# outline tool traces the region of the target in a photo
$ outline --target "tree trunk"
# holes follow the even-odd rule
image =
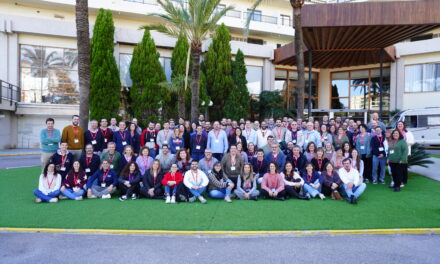
[[[191,43],[191,54],[193,58],[191,87],[191,122],[197,122],[199,113],[199,104],[200,82],[199,77],[200,65],[201,43]]]
[[[185,115],[186,111],[185,106],[185,90],[178,92],[178,115],[179,119],[180,117],[185,119]]]
[[[90,78],[90,47],[88,11],[88,0],[76,0],[76,17],[77,39],[78,61],[79,90],[80,92],[80,108],[79,112],[80,120],[80,125],[85,131],[88,127],[89,115],[89,100]]]
[[[293,1],[296,4],[292,4],[293,8],[294,23],[295,35],[295,39],[294,43],[295,49],[298,77],[298,81],[296,89],[297,91],[297,118],[303,118],[304,110],[304,101],[305,79],[304,54],[303,55],[304,50],[303,37],[301,21],[301,7],[302,7],[301,3]]]

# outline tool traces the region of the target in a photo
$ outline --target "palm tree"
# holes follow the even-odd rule
[[[88,0],[76,0],[76,20],[77,36],[78,58],[78,76],[79,80],[80,100],[80,126],[86,130],[88,126],[89,112],[89,100],[90,78],[90,47],[88,11]]]
[[[220,10],[216,8],[222,0],[191,0],[185,1],[181,0],[176,5],[176,0],[156,0],[164,11],[164,14],[156,13],[151,13],[147,15],[160,18],[164,23],[159,24],[142,26],[143,29],[154,30],[176,38],[182,33],[187,37],[190,44],[190,52],[193,60],[191,78],[191,122],[197,122],[199,111],[199,104],[200,82],[199,76],[200,68],[200,60],[202,49],[202,43],[210,33],[215,31],[218,22],[228,11],[233,9],[232,5]]]
[[[297,65],[298,79],[296,90],[297,100],[297,118],[303,118],[304,110],[304,101],[305,79],[304,55],[303,54],[304,50],[303,35],[301,21],[301,10],[304,4],[304,0],[290,0],[291,5],[293,9],[293,21],[295,31],[294,42],[296,58]],[[247,35],[249,28],[250,22],[253,16],[255,10],[261,3],[270,0],[256,0],[248,14],[246,23],[245,28],[245,34]]]

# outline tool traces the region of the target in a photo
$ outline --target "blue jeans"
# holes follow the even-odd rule
[[[177,189],[177,185],[169,186],[170,185],[165,185],[165,195],[171,195],[175,196],[176,194]]]
[[[54,191],[46,195],[42,192],[40,190],[36,189],[35,191],[34,189],[34,195],[38,198],[45,202],[49,202],[52,198],[55,198],[59,196],[60,192],[59,190]]]
[[[377,181],[377,172],[379,164],[380,166],[380,172],[379,179],[380,181],[384,181],[385,179],[385,171],[387,158],[385,156],[381,158],[378,158],[378,156],[373,155],[372,170],[372,175],[373,181]]]
[[[204,158],[204,153],[192,153],[191,156],[192,159],[195,160],[199,161]]]
[[[347,189],[347,185],[345,183],[343,186],[345,191],[347,195],[347,197],[351,197],[351,195],[353,195],[357,198],[365,191],[366,187],[367,187],[365,183],[361,183],[360,185],[356,186],[353,187],[352,190]]]
[[[322,184],[316,189],[314,188],[310,185],[306,183],[303,185],[304,193],[304,194],[309,193],[312,197],[316,197],[319,193],[321,193]],[[317,179],[313,184],[315,185],[319,183],[319,179]]]
[[[227,188],[223,188],[219,189],[212,190],[209,192],[209,196],[216,199],[223,199],[227,196],[230,196],[231,192],[231,189]]]
[[[197,190],[193,189],[189,189],[189,190],[192,194],[193,196],[198,197],[200,196],[205,192],[206,188],[207,187],[202,187],[202,188]]]
[[[74,200],[77,198],[75,197],[80,197],[84,195],[85,191],[84,189],[80,189],[79,191],[75,193],[72,189],[68,189],[66,188],[65,190],[61,192],[64,195],[70,199]]]

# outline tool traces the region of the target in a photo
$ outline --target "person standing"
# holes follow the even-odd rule
[[[306,149],[306,148],[310,142],[313,142],[316,146],[318,148],[322,147],[321,146],[321,137],[318,131],[314,130],[314,125],[312,122],[308,122],[306,127],[308,128],[304,131],[304,143],[303,148]]]
[[[363,124],[361,124],[359,128],[360,132],[358,136],[354,139],[355,146],[363,162],[364,166],[363,174],[362,175],[364,180],[368,182],[373,181],[372,176],[372,161],[371,140],[372,138],[370,133],[367,132],[367,127]]]
[[[140,134],[136,131],[138,131],[137,126],[135,123],[131,123],[128,128],[129,136],[129,144],[132,146],[133,150],[133,151],[136,156],[139,155],[140,147],[141,144],[140,139]]]
[[[147,147],[152,158],[155,158],[157,154],[156,151],[156,144],[158,132],[154,127],[154,123],[150,122],[147,128],[142,132],[141,137],[141,147]]]
[[[104,148],[105,139],[100,129],[98,129],[98,122],[95,120],[91,120],[90,123],[90,129],[85,132],[84,137],[84,144],[85,146],[89,144],[93,145],[93,153],[100,155],[102,152]]]
[[[61,134],[59,130],[54,128],[54,124],[55,122],[53,118],[47,118],[46,121],[46,128],[41,130],[40,135],[40,147],[42,152],[41,155],[41,169],[43,170],[52,156],[57,150],[58,149],[61,138]]]
[[[161,150],[163,145],[167,145],[167,147],[170,143],[173,132],[170,129],[170,124],[169,122],[165,122],[164,125],[164,129],[159,131],[157,135],[157,144],[159,147]]]
[[[113,132],[108,126],[108,122],[106,118],[102,118],[100,124],[100,130],[102,134],[104,139],[103,150],[104,151],[106,151],[108,146],[108,143],[112,141],[113,139]]]
[[[298,147],[303,148],[304,144],[304,136],[302,131],[299,127],[298,123],[296,121],[292,121],[291,125],[292,129],[291,130],[286,132],[286,142],[291,142],[295,145],[300,146]]]
[[[372,161],[372,174],[373,184],[377,184],[378,180],[381,184],[385,184],[385,171],[387,160],[387,155],[388,145],[387,138],[383,137],[381,128],[378,126],[376,129],[376,135],[371,139]],[[379,180],[377,173],[380,165]]]
[[[400,121],[397,124],[397,128],[402,135],[408,147],[408,156],[412,155],[411,154],[411,148],[412,146],[415,142],[414,136],[412,132],[407,130],[404,122]],[[406,183],[407,185],[408,175],[408,167],[407,163],[403,163],[402,166],[403,173],[402,184],[402,188]]]
[[[82,153],[82,151],[84,147],[84,133],[83,129],[79,126],[79,116],[77,115],[73,115],[72,118],[72,124],[67,126],[63,129],[61,140],[62,141],[67,142],[68,146],[68,150],[74,155],[75,160],[79,160],[80,157]]]
[[[110,121],[111,125],[108,127],[113,131],[111,132],[115,132],[119,131],[119,127],[117,125],[117,119],[114,117],[112,117]]]
[[[246,139],[246,142],[249,144],[251,141],[255,146],[257,143],[257,135],[256,131],[252,128],[252,125],[250,120],[247,120],[245,124],[245,129],[243,130],[243,134]]]
[[[34,195],[37,197],[35,201],[36,203],[47,202],[58,202],[58,197],[60,193],[60,190],[62,179],[61,175],[56,173],[55,168],[55,164],[49,162],[45,167],[42,173],[39,178],[39,185],[38,189],[34,190]]]
[[[286,147],[286,143],[285,139],[286,137],[286,133],[287,129],[286,128],[282,126],[282,123],[280,119],[277,119],[276,122],[276,127],[273,128],[272,131],[274,137],[276,142],[278,142],[278,144],[280,144],[283,149]]]
[[[130,143],[130,137],[129,133],[126,129],[126,125],[125,121],[120,121],[119,124],[119,130],[116,132],[114,132],[113,141],[116,145],[116,151],[117,151],[121,154],[123,153],[125,146],[129,145]]]
[[[393,188],[395,192],[399,192],[401,187],[403,183],[404,174],[404,170],[407,165],[408,159],[408,146],[405,141],[403,136],[397,128],[391,133],[391,139],[388,150],[388,162],[391,168],[391,172],[394,184]]]
[[[64,179],[68,172],[71,170],[74,160],[73,154],[67,150],[68,145],[67,142],[61,142],[60,144],[60,148],[53,154],[49,161],[49,163],[55,164],[55,169],[62,177],[62,179]]]
[[[198,125],[196,130],[196,134],[195,134],[190,137],[190,144],[191,156],[193,160],[195,160],[199,161],[204,158],[204,153],[207,146],[208,137],[203,133],[202,125]]]
[[[220,124],[218,121],[214,122],[214,129],[208,133],[208,137],[207,148],[211,149],[215,158],[220,161],[222,160],[224,153],[226,153],[228,149],[228,139],[225,131],[221,130],[220,128]]]
[[[263,149],[267,144],[268,143],[267,140],[268,136],[272,136],[272,131],[268,129],[267,130],[267,125],[265,121],[262,121],[261,124],[261,130],[260,128],[257,132],[257,146],[259,149]]]

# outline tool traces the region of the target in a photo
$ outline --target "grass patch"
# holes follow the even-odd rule
[[[440,158],[440,155],[438,154],[431,154],[430,153],[431,157],[436,158]]]
[[[54,204],[36,204],[32,193],[38,184],[39,167],[19,169],[0,170],[1,201],[0,227],[57,228],[80,229],[84,228],[99,229],[165,230],[214,230],[237,231],[272,230],[316,230],[339,229],[411,228],[433,228],[440,227],[440,183],[415,174],[410,175],[409,184],[399,193],[395,193],[385,185],[368,185],[366,192],[360,197],[358,205],[351,205],[345,202],[333,201],[329,199],[322,201],[318,199],[307,201],[292,199],[285,201],[242,201],[234,200],[231,205],[219,200],[209,200],[207,205],[197,203],[166,204],[162,201],[141,199],[121,202],[115,197],[109,200],[90,200],[78,201],[64,200]]]

